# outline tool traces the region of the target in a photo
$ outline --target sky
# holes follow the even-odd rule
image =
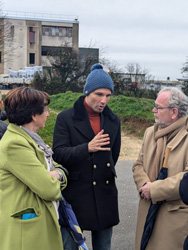
[[[126,74],[126,66],[130,63],[138,63],[143,70],[147,70],[155,80],[166,80],[168,76],[172,80],[176,80],[183,77],[181,70],[188,57],[188,0],[97,0],[93,1],[89,0],[31,0],[3,0],[2,3],[2,9],[5,11],[19,11],[52,14],[58,14],[68,16],[77,16],[79,23],[79,47],[95,47],[101,49],[101,56],[109,60]]]

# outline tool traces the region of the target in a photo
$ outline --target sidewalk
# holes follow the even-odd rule
[[[116,183],[118,189],[119,203],[120,223],[114,227],[113,232],[112,245],[111,250],[134,250],[135,235],[136,223],[137,212],[138,202],[138,196],[134,181],[132,175],[132,168],[134,161],[118,161],[116,167],[117,175],[117,179]],[[92,249],[91,245],[91,241],[90,234],[84,230],[84,235],[86,238],[86,243],[89,249],[90,250]]]

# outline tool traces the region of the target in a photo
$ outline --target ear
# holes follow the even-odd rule
[[[179,117],[178,116],[179,112],[177,108],[173,108],[171,109],[173,113],[172,114],[172,119],[175,120]]]
[[[35,115],[32,115],[32,120],[34,121],[38,120],[37,119]]]

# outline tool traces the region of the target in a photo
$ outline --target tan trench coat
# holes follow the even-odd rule
[[[157,216],[153,232],[146,249],[149,250],[182,250],[184,241],[188,233],[188,206],[181,201],[179,194],[179,183],[186,171],[188,171],[188,133],[185,128],[182,128],[169,144],[172,148],[168,162],[168,178],[164,180],[160,180],[152,182],[150,192],[151,190],[151,198],[153,203],[160,201],[165,201],[160,207]],[[150,181],[147,174],[149,167],[149,161],[155,144],[154,137],[154,130],[153,126],[146,130],[143,141],[142,147],[138,158],[133,167],[133,176],[138,190],[148,181]],[[136,236],[135,250],[140,250],[140,244],[147,213],[151,202],[140,198],[138,212]]]

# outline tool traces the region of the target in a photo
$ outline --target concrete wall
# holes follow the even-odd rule
[[[65,45],[66,43],[68,47],[72,47],[73,45],[73,37],[64,36],[60,36],[54,35],[53,37],[50,33],[49,35],[42,35],[42,46],[51,46],[60,47]],[[73,29],[73,24],[71,23],[62,23],[46,22],[42,22],[42,26],[45,27],[57,27],[57,29],[62,27],[69,28]]]
[[[27,66],[41,65],[41,31],[41,22],[39,21],[26,21],[27,31],[26,35],[27,37]],[[29,36],[30,28],[32,28],[32,31],[35,32],[35,43],[30,43],[29,40]],[[34,64],[30,64],[30,53],[34,53],[35,55],[35,62]]]
[[[22,20],[8,20],[9,22],[10,28],[12,29],[11,33],[12,39],[5,39],[4,44],[4,74],[8,74],[9,70],[9,69],[20,70],[18,69],[23,69],[27,63],[27,38],[26,34],[27,32],[26,21]]]
[[[10,39],[5,39],[3,48],[0,45],[0,50],[5,57],[2,63],[0,63],[0,74],[8,74],[9,70],[10,69],[15,71],[24,69],[24,67],[37,66],[42,66],[48,64],[46,63],[47,57],[42,55],[42,46],[59,47],[67,46],[72,48],[78,52],[78,39],[79,23],[47,21],[41,20],[35,20],[13,19],[0,19],[1,22],[7,21],[9,22],[9,26],[8,30],[10,34]],[[64,27],[71,30],[69,31],[67,36],[62,35],[58,36],[57,34],[53,35],[42,35],[43,27],[59,27],[61,31]],[[30,43],[29,38],[29,34],[30,30],[35,31],[35,43]],[[35,64],[30,64],[30,53],[35,54]]]

